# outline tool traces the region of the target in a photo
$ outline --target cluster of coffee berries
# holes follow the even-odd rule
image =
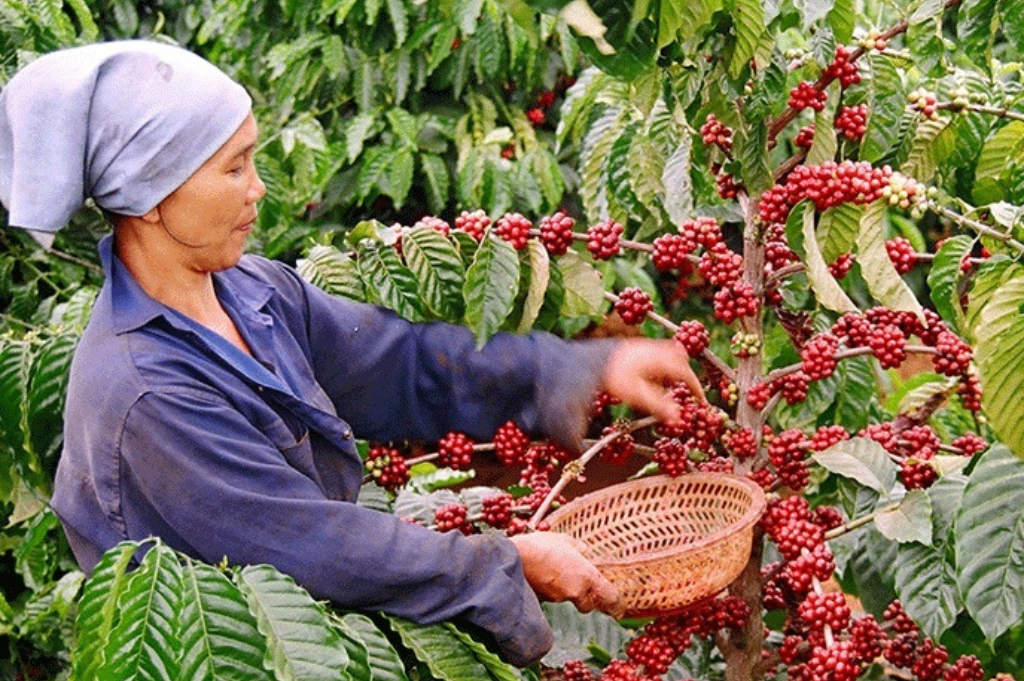
[[[856,62],[851,60],[852,53],[844,46],[841,45],[836,47],[834,60],[826,69],[826,76],[839,80],[842,88],[848,88],[860,82],[861,78]]]
[[[446,467],[458,470],[464,470],[470,467],[474,444],[472,440],[464,433],[453,431],[445,435],[438,443],[438,461],[442,467]]]
[[[594,258],[600,260],[607,260],[618,254],[621,249],[620,240],[625,227],[610,219],[587,228],[587,248]]]
[[[542,218],[539,223],[540,239],[545,248],[551,255],[558,256],[563,255],[568,252],[573,240],[573,230],[576,222],[570,217],[561,212],[556,212],[555,214]]]
[[[880,51],[885,50],[887,46],[887,41],[877,29],[871,29],[864,38],[860,39],[860,45],[867,50],[872,50],[872,49]]]
[[[474,533],[474,529],[472,523],[468,522],[468,509],[464,504],[458,503],[453,503],[438,508],[435,512],[434,525],[436,530],[440,532],[458,531],[467,536]]]
[[[730,344],[731,350],[736,357],[741,358],[748,358],[757,355],[761,348],[761,342],[760,337],[756,334],[750,333],[738,332],[732,336]]]
[[[852,268],[854,260],[852,253],[847,252],[838,256],[833,262],[828,265],[829,270],[831,274],[835,279],[840,280],[846,276]]]
[[[687,353],[691,357],[698,357],[708,348],[710,341],[709,335],[705,327],[701,322],[694,320],[680,322],[678,327],[674,335],[674,339],[682,344]]]
[[[649,295],[638,287],[630,287],[621,291],[613,307],[626,325],[636,325],[642,323],[648,314],[653,311],[654,307]]]
[[[491,221],[488,215],[482,210],[471,211],[464,211],[454,220],[455,228],[468,234],[478,241],[482,240],[487,230],[491,225]]]
[[[364,465],[369,477],[380,486],[392,492],[406,484],[409,480],[409,472],[404,458],[397,449],[385,446],[374,446],[369,449]]]
[[[695,244],[691,246],[689,241],[682,234],[666,234],[655,239],[652,244],[653,250],[651,256],[652,262],[658,270],[665,271],[682,268],[688,261],[687,257],[695,248]]]
[[[817,88],[814,83],[807,81],[803,81],[791,90],[788,105],[798,111],[809,108],[819,112],[824,110],[827,99],[827,95],[824,91]]]
[[[525,463],[525,457],[530,445],[530,437],[523,433],[513,421],[508,421],[498,428],[493,440],[496,456],[505,465],[521,465]]]
[[[719,172],[716,177],[716,189],[720,197],[727,200],[736,198],[739,192],[739,188],[735,183],[735,179],[733,175],[729,173]]]
[[[806,486],[809,480],[809,469],[806,461],[807,453],[810,448],[810,441],[803,432],[798,429],[790,429],[776,435],[768,445],[768,456],[780,481],[794,491],[800,491]]]
[[[512,520],[513,496],[507,493],[503,492],[498,494],[484,498],[482,501],[481,515],[484,522],[497,529],[504,529],[508,528]]]
[[[806,342],[801,350],[801,357],[802,361],[801,370],[811,380],[822,380],[832,375],[837,365],[836,354],[839,347],[839,339],[831,333],[822,333],[814,336]]]
[[[938,120],[939,116],[937,110],[937,99],[934,93],[920,87],[908,94],[908,101],[912,108],[920,112],[923,116],[932,120]]]
[[[851,141],[858,141],[863,137],[866,131],[866,123],[868,110],[865,104],[853,106],[841,106],[835,120],[835,127],[838,132]]]
[[[899,274],[905,274],[912,270],[916,264],[917,258],[916,253],[913,246],[909,240],[903,237],[896,237],[885,242],[885,246],[889,257]]]
[[[928,201],[927,188],[922,184],[911,178],[899,173],[893,173],[888,179],[888,185],[882,189],[882,197],[888,200],[889,204],[905,209],[912,209],[912,216],[919,217],[923,214],[923,210]]]
[[[703,143],[707,146],[714,145],[720,147],[723,151],[728,151],[732,148],[733,134],[732,130],[717,120],[715,114],[709,114],[700,129]]]
[[[616,423],[615,425],[604,428],[602,432],[602,437],[618,432],[618,436],[613,440],[607,444],[601,453],[602,460],[615,465],[622,465],[633,456],[635,448],[635,442],[631,433],[625,428],[625,424]]]
[[[448,236],[451,230],[451,228],[448,222],[438,217],[428,215],[423,217],[413,225],[413,228],[429,228],[439,232],[446,236]]]
[[[799,148],[810,149],[813,144],[815,133],[815,127],[812,123],[812,125],[805,126],[800,129],[794,139],[794,145]]]
[[[838,163],[829,161],[815,166],[802,165],[794,169],[784,184],[778,184],[763,194],[759,206],[759,215],[764,225],[779,224],[784,225],[792,207],[804,199],[811,199],[819,212],[845,203],[868,204],[882,197],[884,188],[889,186],[889,180],[895,173],[887,166],[877,169],[866,162],[843,161]]]
[[[525,248],[528,242],[529,237],[529,233],[532,228],[532,223],[527,218],[520,214],[516,213],[507,213],[499,219],[495,226],[495,234],[507,241],[517,250],[521,250]]]

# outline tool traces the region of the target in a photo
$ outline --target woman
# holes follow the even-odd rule
[[[258,132],[246,91],[204,60],[178,48],[147,42],[117,42],[61,51],[40,58],[17,74],[0,95],[0,194],[12,224],[48,238],[90,197],[111,216],[115,232],[99,244],[106,280],[71,367],[64,443],[52,503],[82,567],[89,572],[103,553],[122,540],[158,536],[174,548],[204,560],[275,564],[315,595],[348,607],[377,609],[425,623],[453,618],[489,631],[506,659],[521,666],[541,658],[553,640],[536,599],[571,600],[582,610],[621,610],[615,590],[564,536],[537,532],[515,538],[436,533],[355,505],[363,470],[353,440],[437,439],[450,429],[489,439],[500,424],[512,418],[533,436],[553,437],[577,449],[592,395],[601,387],[670,423],[680,414],[662,386],[683,379],[700,395],[683,349],[673,342],[567,343],[544,333],[523,337],[499,334],[477,353],[468,330],[443,324],[412,325],[388,311],[327,296],[283,265],[243,253],[265,189],[253,162]]]

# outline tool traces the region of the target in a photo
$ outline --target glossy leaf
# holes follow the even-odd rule
[[[78,334],[66,332],[48,338],[41,349],[37,351],[31,366],[27,397],[25,404],[25,422],[30,449],[41,459],[45,460],[56,456],[62,441],[63,420],[62,416],[64,400],[72,356],[79,340]]]
[[[265,665],[272,669],[279,681],[336,681],[350,678],[344,671],[348,663],[348,657],[337,633],[330,625],[319,605],[288,576],[284,575],[269,565],[246,566],[237,574],[236,582],[246,599],[259,631],[266,640]]]
[[[977,320],[972,329],[976,338],[975,359],[984,394],[983,403],[991,425],[1003,443],[1019,456],[1024,458],[1024,403],[1020,398],[1020,377],[1024,369],[1024,317],[1021,313],[1021,307],[1024,303],[1024,272],[1018,267],[1007,272],[997,287],[984,302],[976,316]]]
[[[418,282],[412,272],[400,261],[392,246],[380,244],[361,251],[358,260],[359,270],[364,283],[364,289],[369,292],[385,306],[395,311],[404,318],[420,322],[423,318],[418,291]]]
[[[571,660],[585,660],[590,656],[589,649],[593,646],[598,646],[613,657],[619,654],[630,637],[629,632],[613,618],[600,612],[581,613],[568,603],[546,603],[542,606],[549,623],[556,634],[555,645],[542,661],[545,666],[559,667]]]
[[[881,304],[896,310],[910,311],[920,316],[922,312],[921,306],[912,292],[896,271],[885,247],[885,221],[886,205],[884,201],[877,201],[865,208],[860,225],[860,232],[857,238],[858,260],[864,278],[872,295]]]
[[[476,336],[478,348],[482,348],[485,343],[500,327],[511,311],[519,286],[519,261],[515,250],[508,242],[489,234],[481,243],[473,262],[467,270],[463,293],[466,301],[465,320]]]
[[[177,648],[181,655],[179,680],[184,681],[220,681],[224,679],[243,678],[253,681],[273,681],[274,675],[263,666],[266,644],[249,609],[245,596],[227,577],[215,568],[189,559],[182,567],[181,611],[178,632]]]
[[[838,82],[833,82],[826,91],[828,98],[825,107],[822,111],[815,114],[813,145],[808,151],[805,163],[809,165],[818,165],[835,159],[838,148],[838,143],[834,123],[840,91]]]
[[[962,320],[963,314],[960,304],[960,284],[962,280],[961,262],[964,257],[970,254],[975,239],[964,234],[945,239],[936,254],[927,278],[932,300],[939,315],[945,320]]]
[[[72,678],[76,681],[95,681],[99,669],[105,662],[104,646],[118,618],[117,603],[125,589],[128,577],[127,569],[139,545],[133,542],[123,542],[104,554],[93,570],[93,574],[86,584],[78,606],[76,629],[81,632],[89,632],[89,636],[80,636],[72,655]]]
[[[963,495],[963,500],[955,522],[956,552],[959,584],[964,596],[968,611],[984,632],[990,642],[1017,622],[1024,611],[1024,462],[1015,457],[1007,447],[997,444],[984,454],[971,476]]]
[[[941,118],[937,120],[923,120],[918,127],[916,135],[908,157],[901,167],[901,172],[922,182],[929,182],[938,168],[954,150],[956,140],[954,130],[946,119]]]
[[[959,5],[958,12],[957,33],[961,47],[974,64],[986,71],[990,69],[992,44],[996,33],[998,0],[967,0]]]
[[[754,56],[761,36],[765,29],[764,13],[760,0],[736,0],[731,12],[735,31],[734,49],[729,66],[729,72],[732,77],[737,78],[749,66],[749,62]]]
[[[803,223],[803,243],[807,278],[818,302],[826,308],[840,313],[860,311],[832,275],[818,247],[818,243],[815,231],[815,211],[813,205],[807,205],[804,212]]]
[[[520,333],[527,333],[533,326],[541,310],[550,280],[550,259],[546,249],[538,240],[532,239],[528,242],[527,250],[530,266],[530,277],[523,306],[522,316],[516,330]]]
[[[430,227],[417,227],[403,233],[402,244],[403,254],[410,269],[419,282],[419,296],[428,308],[444,320],[455,322],[460,318],[463,310],[462,289],[465,282],[465,270],[461,259],[454,245],[440,232]]]
[[[847,203],[827,210],[820,215],[816,232],[817,240],[822,255],[826,263],[831,263],[841,255],[850,251],[855,243],[863,211],[862,207],[851,203]]]
[[[449,628],[447,624],[419,625],[399,618],[388,617],[390,624],[400,637],[404,645],[408,647],[418,659],[426,665],[434,677],[441,681],[485,681],[496,678],[492,675],[487,666],[478,659],[471,649],[464,644]]]
[[[963,609],[963,601],[956,578],[951,531],[957,512],[960,508],[967,479],[960,475],[945,476],[927,490],[932,503],[933,541],[931,546],[915,543],[900,544],[896,568],[896,589],[904,608],[921,627],[925,634],[936,640],[955,622],[957,614]]]
[[[486,666],[492,677],[498,681],[521,681],[525,678],[520,671],[511,665],[503,661],[494,653],[489,650],[482,644],[474,639],[451,623],[445,623],[448,628],[462,644],[469,648],[479,661]]]
[[[867,58],[870,68],[871,76],[867,83],[868,89],[868,115],[865,135],[861,144],[860,156],[862,160],[878,161],[899,142],[900,124],[907,102],[906,91],[893,58],[872,52]]]
[[[1024,121],[1013,121],[1002,127],[986,141],[977,162],[973,190],[974,201],[979,204],[986,204],[1004,200],[1007,188],[1004,176],[1010,164],[1020,160],[1024,157]]]
[[[666,161],[662,173],[662,183],[664,187],[663,205],[672,223],[678,226],[693,215],[693,189],[691,175],[691,139],[689,135],[682,135],[679,144]]]
[[[148,551],[139,568],[129,576],[117,604],[120,617],[104,645],[103,662],[96,675],[99,681],[158,680],[177,678],[179,672],[177,654],[177,627],[181,604],[181,567],[173,550],[161,544],[157,544]]]
[[[876,527],[883,536],[890,540],[901,543],[914,542],[929,546],[932,541],[931,501],[925,489],[909,490],[896,507],[877,511],[874,520]]]
[[[569,317],[598,314],[604,303],[604,289],[600,275],[595,268],[573,251],[570,251],[556,260],[562,275],[562,282],[564,293],[564,300],[561,310],[562,314]]]
[[[864,437],[858,437],[838,443],[827,449],[812,455],[813,460],[830,472],[855,480],[860,484],[884,495],[892,491],[896,481],[897,467],[890,459],[887,452],[874,440]]]
[[[584,140],[581,158],[581,196],[588,219],[592,222],[597,222],[606,218],[608,214],[608,192],[604,175],[606,162],[612,146],[620,135],[624,124],[623,110],[609,106],[591,127]]]
[[[296,262],[296,269],[301,276],[315,286],[335,295],[358,301],[366,301],[365,293],[356,263],[346,254],[333,247],[320,245],[312,247],[306,257]]]
[[[372,681],[408,681],[405,668],[397,652],[388,640],[385,634],[365,615],[354,613],[344,614],[342,619],[352,632],[360,638],[367,652]]]

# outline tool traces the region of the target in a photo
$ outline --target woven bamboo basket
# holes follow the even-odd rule
[[[766,507],[762,489],[748,478],[723,474],[700,473],[676,477],[656,476],[615,485],[580,497],[548,516],[551,531],[561,532],[583,541],[587,547],[584,553],[607,579],[617,586],[627,606],[626,616],[643,617],[663,615],[679,611],[696,602],[715,595],[738,577],[749,558],[754,525]]]

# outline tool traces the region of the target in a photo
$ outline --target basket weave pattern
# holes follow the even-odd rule
[[[565,533],[586,543],[585,554],[608,580],[617,586],[627,605],[627,616],[654,616],[680,610],[693,603],[718,593],[738,577],[750,555],[753,527],[766,506],[761,488],[745,477],[720,474],[691,474],[674,478],[657,476],[615,485],[581,497],[554,512],[548,519],[551,530]]]

